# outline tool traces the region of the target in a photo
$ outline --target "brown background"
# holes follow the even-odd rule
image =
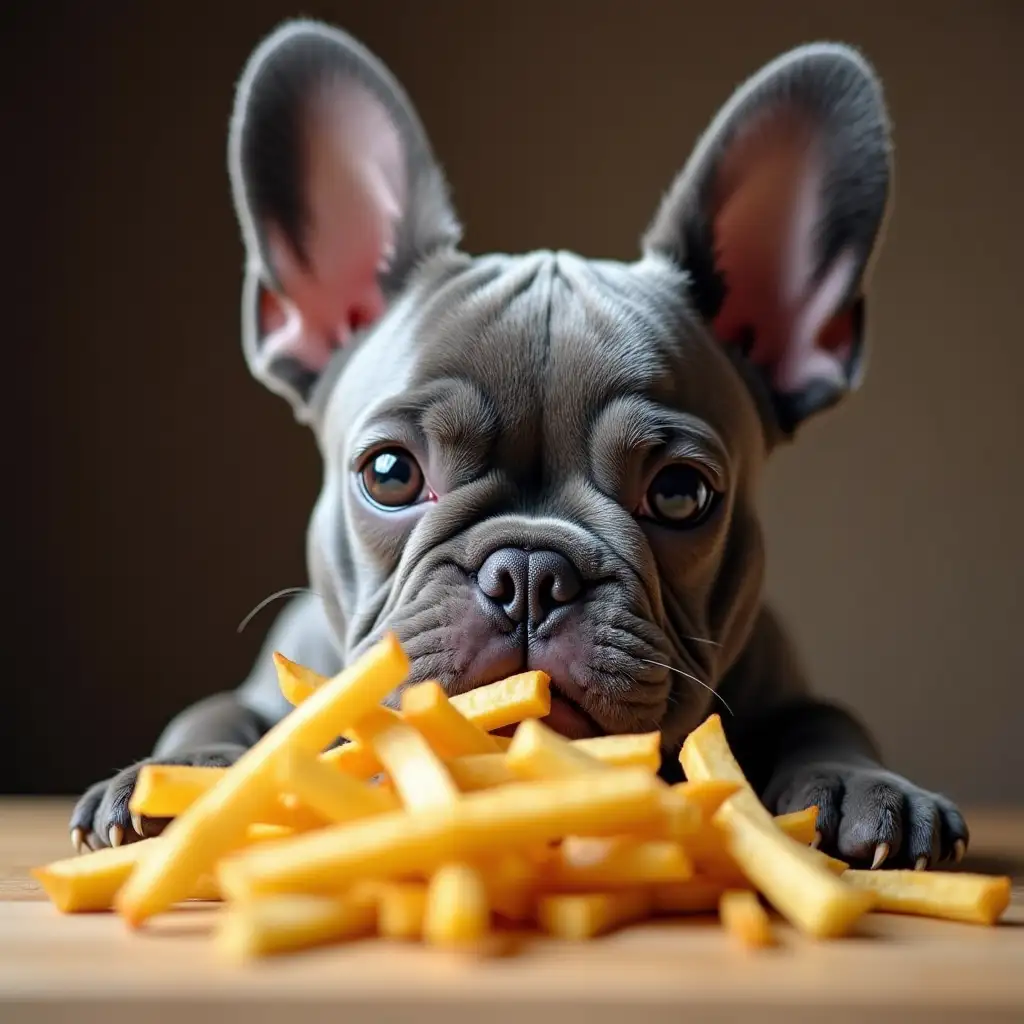
[[[631,257],[649,214],[698,133],[735,83],[786,47],[819,37],[862,45],[885,79],[898,136],[897,205],[873,293],[874,354],[867,384],[856,400],[778,459],[764,493],[773,590],[791,621],[822,691],[851,702],[875,726],[894,766],[965,801],[1024,800],[1024,630],[1021,619],[1024,525],[1021,309],[1024,151],[1024,5],[1018,2],[825,4],[816,2],[305,2],[299,11],[336,21],[361,37],[392,66],[414,97],[449,173],[472,251],[568,246],[596,256]],[[186,702],[242,679],[269,617],[238,638],[234,626],[255,602],[278,587],[304,583],[303,529],[319,481],[315,447],[282,404],[249,380],[240,353],[238,305],[241,259],[224,170],[225,132],[234,78],[259,38],[296,7],[267,0],[240,3],[4,4],[0,92],[5,362],[7,588],[0,791],[72,791],[147,752],[163,722]]]

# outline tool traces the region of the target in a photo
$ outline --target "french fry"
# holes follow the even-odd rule
[[[533,919],[535,898],[540,881],[538,866],[525,854],[513,851],[485,861],[481,866],[491,908],[496,913],[510,923],[524,923]]]
[[[816,836],[818,807],[812,806],[802,810],[775,816],[774,820],[777,827],[794,840],[804,845],[810,845]]]
[[[466,755],[500,753],[500,748],[495,738],[463,716],[449,700],[438,682],[429,681],[409,687],[403,691],[401,701],[401,714],[405,722],[419,731],[438,755],[446,759]]]
[[[738,782],[719,779],[710,779],[702,781],[689,781],[672,786],[673,791],[683,794],[692,803],[696,804],[705,820],[709,821],[724,801],[736,793],[742,786]]]
[[[372,712],[359,720],[357,729],[365,745],[371,749],[387,771],[405,806],[409,809],[424,810],[446,808],[458,800],[459,791],[447,770],[421,733],[403,720]]]
[[[783,833],[750,786],[729,747],[718,715],[712,715],[685,739],[680,759],[688,778],[698,781],[717,778],[739,784],[741,788],[723,803],[713,819],[728,831],[727,850],[742,872],[779,912],[805,933],[821,938],[845,935],[875,903],[872,896],[845,883],[816,856],[818,852],[795,842]]]
[[[543,930],[557,938],[576,941],[593,938],[643,918],[649,913],[652,905],[652,898],[649,892],[641,889],[616,892],[543,896],[538,904],[538,921]]]
[[[729,890],[722,894],[719,906],[719,916],[726,931],[743,946],[750,948],[768,947],[774,944],[774,936],[769,916],[754,892],[747,890]]]
[[[395,637],[389,636],[343,672],[316,691],[238,759],[217,786],[202,795],[168,826],[159,849],[140,863],[118,894],[116,905],[123,917],[133,927],[186,897],[198,877],[213,869],[218,859],[237,842],[249,823],[260,820],[260,812],[272,802],[273,782],[282,752],[291,749],[316,753],[323,749],[337,733],[374,707],[407,676],[409,664]]]
[[[671,915],[712,913],[718,909],[721,896],[727,889],[726,884],[720,881],[699,876],[695,876],[687,881],[655,886],[652,892],[653,906],[654,912]]]
[[[713,714],[686,737],[679,758],[689,781],[723,781],[735,784],[739,789],[722,804],[740,809],[749,816],[763,823],[771,822],[772,816],[753,790],[732,753],[727,742],[719,715]]]
[[[926,872],[907,870],[872,871],[864,870],[848,870],[842,877],[853,886],[870,893],[876,898],[876,910],[907,914],[921,915],[983,925],[994,925],[1006,911],[1011,901],[1011,878],[954,872]]]
[[[135,815],[158,818],[172,818],[177,816],[203,794],[213,787],[223,776],[226,769],[218,767],[170,765],[154,765],[144,765],[138,775],[129,803],[129,811]]]
[[[596,758],[574,746],[567,740],[537,720],[524,721],[518,728],[506,755],[506,763],[513,773],[523,780],[567,778],[589,773],[605,772],[609,768]]]
[[[604,838],[583,838],[571,836],[565,839],[542,875],[542,882],[546,889],[558,891],[599,891],[687,881],[693,876],[692,864],[679,843],[661,840],[639,841],[624,837]]]
[[[321,760],[334,769],[358,779],[366,780],[383,771],[383,767],[371,749],[365,746],[361,742],[353,740],[339,744],[323,752],[320,756]]]
[[[807,850],[813,860],[833,874],[839,876],[843,876],[849,867],[848,863],[826,854],[822,851],[818,849],[808,847]]]
[[[860,918],[874,906],[875,898],[872,893],[851,886],[832,873],[813,856],[816,852],[795,842],[772,825],[748,813],[745,807],[731,804],[734,797],[724,803],[716,817],[722,818],[729,832],[729,850],[745,875],[779,912],[804,933],[821,938],[837,937],[848,933]]]
[[[223,767],[160,765],[146,765],[141,769],[128,808],[135,816],[151,818],[173,818],[179,816],[201,795],[214,787],[224,776],[227,770]],[[301,831],[321,826],[327,822],[324,818],[294,800],[292,794],[279,795],[276,801],[269,801],[261,816],[267,828],[284,828]]]
[[[550,713],[550,679],[544,672],[530,671],[450,697],[451,706],[473,725],[486,732],[516,724],[526,719],[542,717]],[[324,753],[324,759],[338,769],[360,778],[368,778],[382,771],[383,767],[374,755],[356,737],[351,741]],[[507,748],[508,742],[505,737],[493,737],[499,750]]]
[[[454,862],[440,867],[433,876],[428,887],[422,933],[429,944],[441,946],[464,946],[479,942],[489,930],[490,914],[487,890],[479,869],[469,864]]]
[[[613,735],[571,741],[571,747],[587,754],[608,766],[623,767],[630,766],[643,767],[655,774],[660,766],[660,733]],[[516,781],[519,777],[509,766],[505,756],[491,753],[452,758],[445,763],[461,791],[470,792],[494,787]],[[726,792],[722,799],[736,790],[727,784],[709,783],[710,790]],[[502,737],[492,737],[500,743],[504,742],[510,745],[512,741]]]
[[[492,732],[500,728],[515,725],[525,720],[545,717],[551,711],[550,678],[542,671],[529,671],[452,696],[451,703],[468,720],[486,732]]]
[[[63,859],[31,870],[31,874],[40,884],[56,908],[63,913],[74,913],[107,911],[112,908],[115,896],[140,861],[151,853],[160,838],[153,838],[114,848],[106,848],[80,856]],[[218,899],[219,893],[215,883],[208,876],[196,880],[185,898]]]
[[[661,767],[661,732],[650,732],[642,734],[617,734],[572,740],[572,746],[607,765],[621,767],[629,766],[644,767],[655,774]]]
[[[505,753],[488,753],[453,758],[445,763],[454,782],[462,792],[472,792],[488,789],[518,781],[518,777],[508,765]]]
[[[336,771],[324,764],[314,755],[297,751],[288,751],[281,758],[278,777],[281,787],[292,793],[304,804],[328,821],[337,824],[396,810],[400,805],[396,796],[385,788],[372,786]]]
[[[427,885],[420,882],[402,883],[392,882],[381,884],[377,899],[378,930],[381,937],[396,940],[409,941],[422,939],[427,900]]]
[[[273,658],[280,690],[284,698],[293,706],[298,706],[328,681],[329,677],[322,675],[307,667],[290,660],[280,653],[275,651]]]
[[[158,837],[138,841],[114,848],[105,848],[79,856],[63,859],[32,869],[31,873],[40,884],[56,908],[63,913],[99,912],[111,910],[118,892],[139,862],[154,851],[163,840]],[[196,880],[184,899],[189,900],[215,901],[221,899],[215,876],[207,874]],[[286,838],[293,831],[282,826],[251,825],[247,830],[245,845]]]
[[[384,879],[421,876],[454,859],[468,860],[511,849],[524,849],[569,835],[607,835],[649,825],[661,815],[660,783],[642,769],[623,768],[581,778],[517,784],[464,796],[449,808],[429,813],[396,812],[342,826],[332,826],[284,840],[263,851],[258,848],[221,860],[217,876],[223,892],[232,900],[279,892],[330,892],[366,876]]]
[[[376,914],[372,904],[338,896],[285,895],[266,898],[232,906],[221,919],[215,937],[216,946],[225,957],[237,961],[298,950],[334,941],[364,937],[373,931]]]

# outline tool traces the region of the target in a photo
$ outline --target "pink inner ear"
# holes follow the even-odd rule
[[[715,333],[724,344],[741,343],[748,328],[754,332],[750,360],[770,373],[775,388],[784,394],[799,391],[813,380],[842,381],[844,348],[849,348],[848,316],[838,315],[857,267],[852,252],[844,252],[818,283],[813,283],[815,231],[821,218],[821,175],[811,132],[798,119],[779,113],[766,117],[736,140],[721,164],[715,218],[716,262],[726,284],[726,298],[714,323]]]
[[[379,320],[386,306],[378,278],[393,258],[397,229],[405,207],[407,184],[401,136],[382,105],[362,88],[352,82],[339,80],[325,85],[313,99],[305,121],[305,175],[302,184],[306,216],[301,235],[305,261],[301,261],[283,230],[274,223],[266,224],[267,253],[282,293],[273,320],[263,320],[268,333],[262,350],[267,361],[287,355],[313,370],[323,370],[333,351],[347,344],[353,331]]]

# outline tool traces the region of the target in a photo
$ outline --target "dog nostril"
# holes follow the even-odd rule
[[[527,591],[529,567],[529,555],[520,549],[506,548],[494,552],[486,559],[477,574],[477,585],[481,593],[495,604],[500,605],[509,619],[517,624],[523,621],[528,613],[527,600]]]
[[[529,567],[530,617],[534,624],[540,624],[558,607],[572,603],[578,598],[582,590],[582,582],[576,569],[564,556],[552,551],[542,551],[531,554]]]

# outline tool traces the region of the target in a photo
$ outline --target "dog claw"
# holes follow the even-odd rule
[[[890,852],[890,845],[884,842],[877,845],[875,851],[871,866],[871,870],[876,870],[884,863]]]
[[[142,816],[136,812],[131,812],[131,818],[132,826],[134,831],[139,837],[143,837],[142,824]]]
[[[77,827],[71,830],[71,841],[76,854],[81,855],[87,845],[84,831],[81,827]]]
[[[811,848],[815,849],[819,848],[823,837],[821,831],[815,831],[814,836],[810,844]]]
[[[115,824],[110,826],[108,833],[108,839],[110,847],[118,847],[122,844],[124,837],[124,828]]]
[[[953,851],[953,857],[954,863],[959,863],[962,861],[966,851],[966,845],[965,841],[961,839],[957,839],[954,844]]]
[[[928,865],[928,856],[920,856],[916,861],[914,867],[914,871],[922,871],[926,869]]]

